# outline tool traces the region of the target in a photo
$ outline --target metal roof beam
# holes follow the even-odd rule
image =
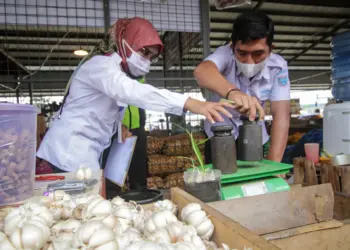
[[[15,58],[8,53],[5,49],[1,48],[0,47],[0,52],[7,58],[12,62],[18,67],[22,70],[23,70],[27,73],[30,74],[31,72],[21,63]]]
[[[324,23],[305,23],[301,22],[283,21],[273,21],[274,25],[277,26],[302,26],[321,28],[331,28],[333,24],[329,23],[330,24]],[[231,24],[235,21],[233,19],[229,19],[215,18],[211,18],[211,23],[226,24]],[[302,22],[302,19],[301,20]],[[350,28],[350,25],[349,26]]]
[[[267,9],[262,10],[268,15],[278,15],[282,16],[299,17],[313,17],[317,18],[321,17],[325,18],[344,19],[350,18],[350,11],[349,14],[327,13],[326,12],[321,14],[319,13],[307,12],[303,12],[284,9],[285,10],[279,9],[280,10]],[[240,7],[236,7],[238,8],[226,9],[221,12],[238,13],[248,13],[252,11],[251,9]],[[212,12],[217,12],[218,10],[214,7],[216,6],[212,6],[211,9]]]
[[[302,0],[267,0],[268,3],[272,3],[287,4],[295,5],[320,6],[335,7],[339,7],[350,8],[350,1],[338,0],[331,0],[333,1],[325,0],[306,0],[308,1]]]
[[[325,35],[324,35],[313,43],[308,47],[303,50],[297,55],[288,61],[289,63],[295,60],[306,53],[311,49],[318,45],[319,43],[320,42],[324,40],[330,36],[333,36],[337,31],[350,23],[350,19],[346,19],[348,20],[343,20],[339,22],[339,23],[335,25],[328,31],[327,31]]]

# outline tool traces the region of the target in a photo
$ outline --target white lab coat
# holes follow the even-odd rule
[[[127,76],[122,70],[120,65],[121,59],[119,55],[115,53],[111,56],[95,56],[81,66],[74,76],[71,85],[60,119],[56,117],[51,128],[48,131],[43,140],[37,153],[37,156],[66,171],[74,171],[81,165],[87,166],[93,169],[99,169],[99,159],[103,150],[110,145],[112,136],[116,131],[123,118],[122,113],[119,113],[119,108],[129,105],[137,106],[144,109],[181,115],[187,98],[183,95],[165,90],[160,90],[149,85],[145,84],[141,84]]]

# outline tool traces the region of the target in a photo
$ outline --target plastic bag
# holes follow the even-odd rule
[[[251,0],[213,0],[215,5],[216,9],[221,10],[229,8],[237,7],[248,4],[251,4]]]

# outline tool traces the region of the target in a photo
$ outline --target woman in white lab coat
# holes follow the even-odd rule
[[[211,121],[222,119],[220,114],[230,115],[225,108],[234,108],[230,105],[222,103],[212,103],[199,101],[167,90],[160,90],[147,84],[140,84],[136,79],[146,75],[149,71],[151,63],[155,61],[163,50],[163,45],[156,30],[149,21],[138,17],[130,19],[119,19],[111,29],[110,35],[109,50],[98,49],[98,55],[93,56],[76,69],[70,81],[70,87],[60,111],[44,138],[37,153],[38,157],[49,162],[54,168],[56,172],[63,171],[74,171],[80,166],[88,166],[95,170],[100,168],[99,161],[102,151],[110,145],[112,135],[118,130],[121,131],[121,122],[123,118],[123,109],[128,105],[137,106],[144,109],[181,115],[186,110],[203,115]]]

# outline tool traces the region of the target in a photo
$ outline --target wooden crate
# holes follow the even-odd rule
[[[347,166],[334,166],[329,163],[321,163],[316,165],[311,161],[304,158],[295,158],[293,163],[294,167],[294,184],[301,184],[305,186],[317,185],[327,183],[331,183],[333,189],[334,195],[334,219],[341,220],[350,219],[350,168]]]
[[[212,239],[216,244],[226,243],[232,249],[242,250],[246,248],[250,248],[254,250],[258,250],[262,249],[271,250],[283,249],[288,250],[299,250],[303,249],[314,250],[341,250],[350,249],[350,225],[345,225],[338,221],[332,220],[277,232],[260,236],[246,228],[237,222],[231,219],[213,207],[201,201],[184,191],[178,188],[173,188],[171,191],[171,199],[178,207],[180,211],[185,206],[190,203],[199,203],[204,211],[208,214],[214,225],[215,229]],[[255,209],[246,207],[246,209]]]

